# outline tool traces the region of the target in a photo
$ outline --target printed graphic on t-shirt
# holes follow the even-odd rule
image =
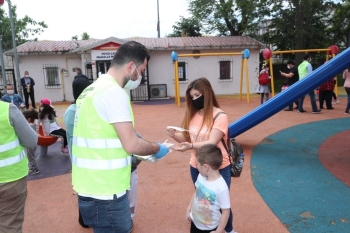
[[[200,142],[208,140],[209,136],[209,132],[210,133],[206,127],[203,127],[199,133],[198,135],[197,135],[199,128],[195,126],[190,126],[189,130],[191,141],[193,141]]]
[[[193,204],[198,206],[193,207],[198,210],[196,211],[192,211],[193,218],[197,221],[201,222],[207,225],[211,225],[213,222],[213,208],[216,198],[216,193],[204,186],[203,184],[199,183],[196,189],[195,199],[193,203]]]

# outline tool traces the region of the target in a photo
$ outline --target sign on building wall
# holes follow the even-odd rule
[[[117,51],[110,51],[96,50],[92,50],[91,53],[91,59],[92,61],[101,60],[112,60],[115,52]]]

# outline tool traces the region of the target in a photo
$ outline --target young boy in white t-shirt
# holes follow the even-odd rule
[[[186,217],[188,222],[191,223],[190,233],[223,233],[230,214],[230,199],[228,186],[219,172],[219,168],[222,163],[222,154],[220,148],[213,144],[206,144],[195,151],[197,167],[200,173],[195,184],[196,190],[187,209]]]

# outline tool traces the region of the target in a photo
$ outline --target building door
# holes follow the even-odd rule
[[[140,85],[135,89],[130,91],[130,97],[131,101],[143,101],[148,100],[150,99],[149,92],[149,74],[148,63],[147,66],[145,70],[142,74],[142,79]]]
[[[97,73],[97,77],[99,77],[99,75],[107,73],[108,70],[110,66],[111,62],[112,61],[96,61],[96,65],[97,69],[96,68]]]

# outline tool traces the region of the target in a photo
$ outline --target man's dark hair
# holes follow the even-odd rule
[[[121,45],[115,53],[113,59],[111,63],[111,67],[121,67],[130,62],[133,61],[137,67],[143,63],[146,57],[147,61],[149,61],[150,57],[145,46],[137,42],[133,41],[129,41],[124,44]]]
[[[195,155],[198,161],[201,165],[206,164],[207,164],[214,170],[219,170],[219,169],[222,164],[222,160],[223,158],[222,153],[219,147],[214,144],[206,144],[202,146],[195,151]]]
[[[295,62],[292,60],[288,60],[286,64],[290,64],[295,65]]]
[[[79,73],[82,73],[82,70],[80,68],[76,68],[76,72]],[[80,72],[78,72],[78,71],[79,71]]]
[[[303,60],[307,60],[312,56],[308,53],[305,53],[307,54],[304,54],[303,59]]]

